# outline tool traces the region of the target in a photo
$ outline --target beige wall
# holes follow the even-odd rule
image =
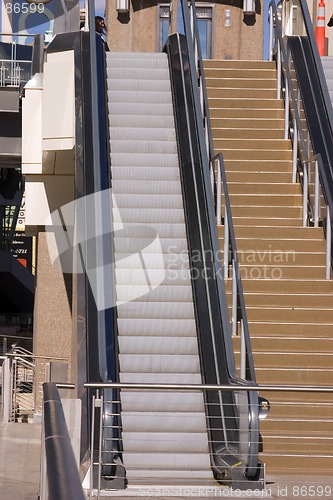
[[[33,351],[36,358],[36,373],[38,374],[36,400],[36,411],[40,413],[42,402],[42,384],[47,376],[47,365],[51,360],[45,358],[64,358],[62,362],[68,363],[68,374],[67,381],[70,382],[72,378],[71,371],[72,318],[70,305],[72,292],[71,287],[71,276],[63,274],[52,266],[48,248],[47,238],[45,233],[40,232],[38,235],[37,256],[37,270],[34,315],[34,342]],[[76,396],[69,391],[63,391],[66,393],[61,396]]]
[[[250,18],[244,19],[241,0],[230,1],[226,0],[222,2],[208,2],[203,1],[197,3],[212,5],[214,10],[213,29],[213,58],[222,59],[262,59],[263,47],[263,1],[257,1],[257,12],[254,23],[249,22]],[[158,50],[158,7],[159,3],[154,0],[143,1],[139,0],[130,0],[130,12],[126,14],[118,14],[116,10],[116,0],[107,1],[106,18],[108,31],[107,39],[110,50],[115,51],[154,52]],[[231,11],[231,26],[225,26],[225,10]],[[175,1],[174,12],[178,11]],[[172,31],[175,31],[176,24],[174,23]]]

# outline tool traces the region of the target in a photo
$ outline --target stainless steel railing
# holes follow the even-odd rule
[[[300,117],[304,113],[302,99],[293,68],[293,63],[288,43],[288,35],[305,35],[313,39],[313,34],[307,27],[308,21],[304,12],[304,6],[297,0],[290,2],[282,2],[277,6],[271,1],[269,9],[270,35],[270,61],[275,57],[277,65],[278,80],[277,85],[277,98],[283,97],[285,113],[284,118],[284,139],[292,139],[292,155],[293,161],[292,182],[297,182],[297,177],[303,186],[303,226],[316,226],[323,225],[326,236],[326,279],[331,279],[332,257],[332,225],[333,201],[321,155],[313,153],[313,148],[306,120]],[[326,102],[329,120],[333,124],[333,117],[332,106],[330,102]],[[323,98],[328,101],[328,96],[324,89]],[[321,71],[321,79],[325,81],[323,71]]]
[[[246,386],[233,387],[229,385],[167,384],[128,384],[114,383],[110,384],[96,383],[86,383],[85,386],[89,391],[92,403],[91,407],[95,416],[92,420],[94,423],[101,418],[101,410],[107,402],[103,396],[107,388],[109,394],[119,394],[109,407],[114,409],[112,416],[117,417],[121,403],[121,391],[128,391],[137,392],[137,400],[139,405],[142,393],[166,392],[175,392],[232,391],[236,390],[239,400],[239,404],[248,407],[247,392],[253,392],[268,393],[276,396],[273,410],[268,414],[267,399],[260,402],[259,414],[261,419],[265,419],[264,438],[265,442],[269,442],[269,451],[263,450],[268,459],[273,459],[280,454],[282,467],[284,454],[290,458],[299,454],[300,459],[308,456],[313,465],[314,469],[320,468],[321,456],[326,457],[330,464],[333,460],[333,448],[328,439],[332,439],[332,433],[327,434],[325,440],[327,444],[320,453],[314,453],[314,443],[318,437],[320,447],[323,443],[315,427],[322,417],[324,426],[328,427],[333,420],[333,403],[330,397],[333,393],[333,386],[263,385],[250,387]],[[96,435],[96,425],[92,427],[92,439],[99,443],[99,447],[95,454],[90,459],[89,479],[86,483],[86,491],[90,498],[100,498],[104,490],[113,488],[112,484],[102,483],[100,479],[101,475],[102,462],[101,458],[103,450],[102,444],[103,438],[101,425]],[[143,497],[147,488],[150,490],[154,487],[153,480],[151,485],[147,485],[147,480],[142,481],[138,476],[131,488],[136,486]],[[240,445],[248,441],[243,439],[245,434],[249,432],[248,422],[244,421],[240,415],[239,420],[240,433],[239,437]],[[313,432],[300,437],[297,431],[313,419]],[[229,496],[231,490],[223,492],[224,486],[215,482],[216,496]],[[215,487],[210,478],[200,483],[200,487]],[[278,394],[290,394],[290,402],[284,399],[279,401]],[[196,486],[189,477],[187,483],[185,478],[182,484],[189,484]],[[259,493],[263,495],[271,488],[265,484],[264,490]],[[181,482],[173,481],[174,488],[180,488]],[[283,428],[288,429],[288,444]],[[168,436],[168,440],[177,439],[177,433],[173,436]],[[142,450],[147,444],[142,440]],[[269,478],[269,474],[275,472],[268,469],[267,473]],[[302,441],[301,451],[297,444]],[[241,414],[247,414],[245,407]],[[177,411],[173,407],[172,411],[177,415]],[[114,440],[118,435],[114,433]],[[118,447],[115,442],[114,448]]]

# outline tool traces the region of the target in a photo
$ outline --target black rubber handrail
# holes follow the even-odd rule
[[[256,383],[238,378],[235,371],[222,268],[219,256],[220,252],[209,168],[209,160],[206,148],[199,100],[197,78],[194,59],[193,45],[190,34],[190,27],[186,28],[187,5],[183,5],[185,12],[184,20],[186,39],[180,35],[173,35],[168,39],[167,50],[169,55],[175,110],[183,189],[187,216],[186,221],[189,241],[190,263],[191,267],[203,267],[206,272],[206,279],[193,280],[194,295],[203,370],[204,383],[228,383],[235,386],[235,392],[238,384]],[[229,453],[230,462],[233,454],[237,454],[241,447],[238,423],[235,418],[236,405],[233,396],[228,404],[224,393],[219,403],[221,414],[207,415],[208,420],[213,419],[215,425],[210,427],[213,468],[218,478],[220,469],[227,467],[225,453]],[[248,394],[249,416],[249,452],[245,461],[247,469],[243,474],[243,480],[258,477],[258,456],[259,434],[258,427],[259,413],[258,395],[254,393],[253,397]],[[192,263],[191,256],[192,251],[199,251],[201,255],[211,255],[209,262]],[[215,439],[222,430],[221,424],[225,430],[221,438]],[[227,418],[228,427],[218,421]],[[234,470],[235,475],[240,471]]]
[[[86,498],[83,491],[78,468],[75,459],[59,394],[56,384],[52,383],[43,383],[43,408],[44,430],[44,438],[46,461],[46,472],[48,488],[48,496],[49,500],[83,500]]]

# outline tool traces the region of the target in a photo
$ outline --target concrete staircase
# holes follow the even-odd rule
[[[205,71],[215,152],[222,151],[224,156],[238,248],[251,338],[258,384],[333,385],[333,283],[325,279],[325,242],[322,228],[302,228],[302,198],[300,185],[291,183],[292,169],[291,141],[283,139],[283,101],[276,99],[276,72],[274,63],[261,61],[205,61]],[[271,403],[270,415],[261,425],[264,449],[261,459],[266,463],[268,473],[315,474],[330,474],[333,466],[333,409],[332,398],[330,394],[264,393]],[[236,349],[239,345],[239,338],[234,338]],[[223,233],[222,226],[219,230],[222,239]]]

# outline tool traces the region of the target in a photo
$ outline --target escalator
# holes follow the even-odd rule
[[[237,385],[255,385],[255,380],[249,381],[237,377],[233,355],[225,292],[220,266],[216,223],[213,211],[209,173],[205,171],[194,110],[194,101],[185,36],[171,35],[164,54],[107,54],[107,88],[109,120],[114,260],[117,307],[116,335],[112,352],[119,353],[113,363],[119,372],[107,379],[124,383],[233,385],[236,391],[187,392],[183,390],[138,392],[130,389],[120,390],[118,449],[103,449],[110,459],[121,460],[125,469],[128,484],[185,484],[189,481],[196,484],[222,482],[241,489],[262,488],[264,484],[263,465],[258,461],[259,441],[259,405],[257,392],[237,392]],[[104,467],[110,480],[110,469]]]

